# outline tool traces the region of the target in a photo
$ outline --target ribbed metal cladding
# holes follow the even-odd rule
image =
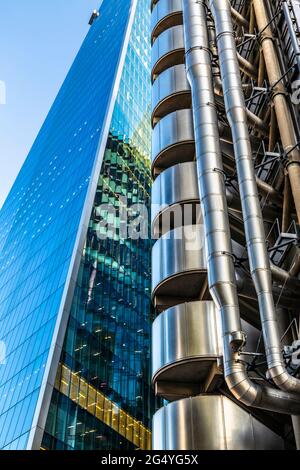
[[[152,122],[154,126],[163,117],[177,110],[191,107],[191,95],[189,83],[188,83],[184,64],[180,64],[169,68],[159,75],[153,84],[152,93]]]

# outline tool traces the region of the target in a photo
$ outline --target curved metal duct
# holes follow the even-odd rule
[[[262,387],[250,380],[244,366],[238,359],[238,353],[245,341],[245,337],[242,331],[232,253],[230,232],[220,145],[218,127],[218,118],[215,105],[211,59],[206,22],[207,13],[205,2],[194,0],[183,0],[183,9],[185,29],[185,39],[187,74],[191,85],[193,106],[200,197],[202,206],[204,221],[208,262],[208,276],[210,291],[215,302],[221,313],[224,355],[224,374],[229,388],[237,399],[247,405],[288,414],[300,414],[300,404],[298,397],[269,387]]]
[[[245,231],[251,273],[257,293],[269,373],[275,384],[284,391],[300,393],[300,381],[289,374],[286,369],[282,356],[279,331],[272,290],[272,282],[269,255],[266,248],[264,227],[262,213],[260,206],[253,162],[251,145],[246,120],[246,108],[236,51],[236,45],[231,15],[231,9],[229,0],[210,0],[210,6],[215,22],[219,57],[224,94],[226,113],[232,132],[238,178],[244,219]]]
[[[162,408],[154,414],[153,425],[153,448],[157,450],[251,450],[274,450],[284,449],[284,440],[247,412],[226,397],[219,395],[202,395],[173,402]]]
[[[240,26],[242,26],[247,29],[249,27],[249,23],[248,23],[247,19],[246,19],[236,10],[232,7],[231,8],[231,12],[232,16]]]
[[[300,279],[291,275],[290,273],[272,263],[271,262],[270,268],[271,266],[271,272],[275,280],[282,283],[286,287],[292,290],[297,291],[297,294],[300,294]]]

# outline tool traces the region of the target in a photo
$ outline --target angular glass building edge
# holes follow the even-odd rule
[[[99,205],[108,201],[120,211],[119,196],[128,196],[129,203],[148,202],[150,179],[149,162],[150,143],[148,124],[150,83],[147,54],[149,25],[149,6],[147,1],[123,0],[102,3],[99,16],[95,20],[1,211],[0,260],[0,339],[5,346],[6,356],[0,369],[0,449],[39,449],[42,441],[47,448],[117,448],[149,448],[150,405],[153,404],[145,359],[149,351],[150,300],[149,261],[150,246],[121,240],[117,230],[111,238],[102,241],[97,225],[105,216],[98,211]],[[59,400],[63,400],[68,411],[73,404],[81,421],[69,412],[72,424],[62,424],[62,420],[53,418],[60,412]],[[63,426],[71,430],[84,420],[86,426],[93,420],[88,431],[69,432],[62,437]],[[95,335],[106,329],[105,337],[95,341]],[[95,434],[93,441],[85,442],[86,434]],[[135,284],[139,290],[134,298],[130,298]],[[122,381],[127,380],[127,391],[123,393]],[[111,343],[109,347],[102,345],[102,339]],[[90,354],[79,356],[86,347]],[[121,319],[124,327],[124,339],[121,333]],[[129,329],[126,323],[130,320],[134,322]],[[114,323],[116,336],[111,335]],[[92,354],[94,364],[88,363]],[[128,174],[122,174],[126,166]]]

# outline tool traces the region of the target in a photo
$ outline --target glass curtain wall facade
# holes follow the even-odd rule
[[[150,386],[149,351],[151,314],[150,301],[150,239],[121,239],[118,226],[123,203],[128,214],[131,205],[141,203],[149,205],[150,181],[149,157],[150,149],[149,17],[148,0],[125,0],[103,1],[99,17],[95,20],[50,112],[0,213],[1,240],[0,293],[0,339],[6,350],[5,362],[0,367],[0,449],[30,449],[30,439],[40,425],[39,433],[43,438],[42,448],[90,449],[150,448],[150,416],[153,403]],[[48,375],[54,364],[56,379],[45,428],[39,423],[39,408],[47,408],[45,387],[49,385]],[[116,213],[110,238],[101,237],[101,220],[111,218],[100,206],[108,203],[115,207]],[[68,322],[58,367],[55,363],[56,339],[60,334],[66,309]]]
[[[43,448],[66,449],[149,449],[151,445],[150,420],[154,404],[150,384],[150,326],[151,322],[150,275],[150,263],[151,241],[150,235],[145,239],[122,238],[122,214],[127,213],[129,220],[136,217],[139,203],[150,207],[150,110],[149,29],[148,0],[138,2],[138,5],[118,94],[84,250],[61,360],[43,442]],[[109,227],[109,238],[104,237],[108,227],[101,226],[107,204],[112,204],[116,215]]]

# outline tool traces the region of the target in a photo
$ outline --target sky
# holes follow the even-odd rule
[[[6,197],[60,88],[89,28],[88,22],[93,10],[100,6],[101,0],[0,0],[0,209]]]

